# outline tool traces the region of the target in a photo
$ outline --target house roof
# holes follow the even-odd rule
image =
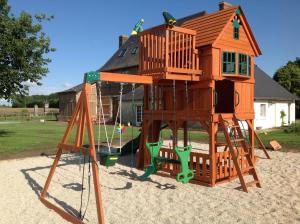
[[[135,67],[139,65],[139,51],[138,47],[139,43],[139,37],[138,35],[134,35],[129,37],[129,38],[113,55],[99,70],[100,71],[110,71],[131,67]],[[203,11],[189,16],[187,16],[177,20],[177,24],[179,25],[191,19],[197,18],[206,15],[206,11]],[[120,54],[124,49],[127,49],[126,53],[121,57],[119,56]],[[132,50],[134,49],[136,48],[138,49],[136,53],[137,54],[132,54]]]
[[[139,52],[138,47],[139,43],[139,39],[138,35],[132,35],[113,55],[99,70],[102,71],[110,71],[125,68],[138,66],[139,60]],[[124,56],[120,57],[119,54],[126,49]],[[133,50],[137,47],[137,50],[135,54],[133,54]]]
[[[81,91],[82,89],[82,84],[78,84],[80,85],[77,85],[69,89],[59,92],[58,93],[58,94],[73,93],[77,93]]]
[[[275,81],[260,68],[256,65],[255,66],[254,74],[255,78],[255,94],[254,98],[257,100],[261,99],[270,100],[286,100],[290,101],[297,100],[300,99],[294,95],[287,90]]]
[[[101,88],[101,92],[102,96],[119,96],[120,92],[120,84],[118,83],[111,83],[103,82]],[[80,84],[64,91],[58,92],[58,94],[75,93],[77,93],[81,91],[82,89],[82,85],[84,84]],[[130,84],[128,84],[123,86],[123,94],[126,94],[132,90],[132,85]]]

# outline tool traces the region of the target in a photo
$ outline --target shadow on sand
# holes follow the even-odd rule
[[[32,168],[24,169],[20,170],[26,179],[28,184],[34,192],[38,198],[39,198],[43,188],[32,176],[30,173],[45,170],[49,171],[52,166],[41,166]],[[109,172],[109,174],[123,176],[130,180],[130,181],[127,181],[124,187],[114,188],[106,187],[113,190],[127,190],[131,189],[133,185],[132,181],[140,181],[138,175],[132,170],[129,171],[124,169],[119,170],[114,172]],[[63,156],[60,161],[57,167],[61,167],[60,168],[71,165],[79,165],[79,164],[83,165],[83,160],[79,158],[77,154],[73,154],[69,156]],[[55,203],[61,207],[66,211],[74,216],[79,217],[79,211],[65,202],[60,200],[49,193],[47,193],[48,198],[53,200]],[[121,157],[118,163],[128,167],[134,167],[136,162],[132,163],[132,155],[126,155],[128,156]],[[163,190],[176,189],[176,186],[168,183],[164,184],[154,181],[149,178],[148,181],[156,185],[157,188]],[[79,192],[82,188],[82,183],[70,183],[68,184],[62,185],[62,187],[73,190]],[[54,160],[55,156],[46,156],[50,159]]]

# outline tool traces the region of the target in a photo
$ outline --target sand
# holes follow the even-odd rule
[[[106,223],[115,224],[129,224],[141,223],[145,224],[160,223],[166,224],[191,223],[300,223],[300,152],[269,152],[273,160],[260,159],[257,165],[257,170],[263,186],[261,189],[252,187],[248,194],[234,188],[240,185],[237,180],[230,183],[219,185],[213,188],[189,184],[181,184],[172,179],[153,175],[149,181],[142,182],[136,179],[136,175],[142,175],[141,171],[130,167],[131,161],[131,156],[123,157],[117,165],[108,169],[104,166],[99,166],[101,179]],[[37,199],[45,182],[53,157],[42,156],[23,159],[0,161],[0,224],[13,223],[43,223],[47,224],[56,223],[68,223],[53,211],[48,209]],[[79,171],[79,157],[75,155],[64,155],[55,175],[49,191],[51,201],[67,210],[76,214],[80,205],[81,175]],[[87,223],[97,223],[94,194],[92,190],[85,221]],[[88,184],[86,176],[83,209],[86,205]],[[257,153],[262,156],[261,150]]]

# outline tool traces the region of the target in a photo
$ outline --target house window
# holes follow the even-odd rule
[[[233,38],[237,40],[239,40],[240,32],[239,33],[240,29],[240,25],[238,20],[236,19],[234,20],[233,21]]]
[[[248,76],[251,76],[251,56],[248,56]]]
[[[222,69],[223,73],[230,74],[235,74],[236,68],[235,70],[236,64],[236,54],[233,52],[223,52],[222,60],[223,58]]]
[[[137,105],[136,108],[136,123],[139,124],[143,121],[143,106],[141,105]]]
[[[260,104],[260,117],[261,117],[265,118],[266,116],[266,104]]]
[[[239,74],[243,75],[247,75],[248,70],[247,65],[247,55],[243,54],[239,54]]]
[[[125,54],[127,50],[128,49],[125,48],[121,49],[121,50],[118,55],[118,57],[123,57]]]
[[[137,53],[138,47],[136,47],[131,50],[131,54],[135,55]]]

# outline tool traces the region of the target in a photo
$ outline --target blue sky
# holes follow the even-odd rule
[[[135,23],[141,18],[145,19],[144,28],[162,23],[161,12],[165,10],[170,11],[175,17],[180,18],[204,10],[210,13],[218,10],[218,4],[220,0],[147,0],[130,0],[126,1],[116,0],[91,0],[87,1],[61,0],[9,0],[13,13],[18,14],[23,10],[32,14],[45,13],[56,16],[53,21],[44,23],[44,30],[52,41],[52,46],[58,50],[48,56],[53,59],[49,67],[50,72],[42,81],[43,85],[39,87],[30,87],[30,94],[47,94],[69,88],[82,82],[84,72],[97,69],[105,63],[118,47],[118,35],[123,34],[129,35]],[[300,56],[300,31],[299,27],[300,17],[300,0],[230,0],[231,4],[240,4],[244,11],[256,38],[264,54],[256,59],[255,63],[272,76],[277,69],[288,61]]]

